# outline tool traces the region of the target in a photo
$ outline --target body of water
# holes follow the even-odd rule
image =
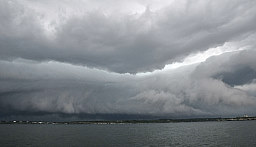
[[[0,145],[3,146],[74,146],[140,146],[256,146],[256,121],[226,121],[224,122],[198,122],[176,123],[161,123],[139,124],[113,124],[101,125],[97,124],[83,125],[51,125],[43,124],[39,125],[23,124],[0,124]]]

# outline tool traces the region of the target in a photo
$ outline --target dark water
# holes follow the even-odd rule
[[[256,121],[239,121],[234,122],[192,122],[188,123],[146,124],[131,124],[99,125],[11,125],[5,124],[0,125],[0,146],[256,146]]]

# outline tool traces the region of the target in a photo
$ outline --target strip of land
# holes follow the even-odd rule
[[[170,123],[189,122],[200,122],[219,121],[249,121],[256,120],[256,116],[254,117],[243,117],[225,118],[199,118],[181,119],[165,119],[147,120],[106,120],[88,121],[77,121],[59,122],[40,121],[26,121],[22,120],[18,121],[17,120],[7,121],[0,121],[0,124],[127,124],[146,123]]]

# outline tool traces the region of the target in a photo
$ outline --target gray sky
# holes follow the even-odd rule
[[[256,24],[256,0],[172,0],[168,1],[148,0],[133,0],[129,1],[119,0],[65,0],[61,1],[53,0],[0,0],[0,119],[53,119],[57,118],[74,119],[96,116],[100,119],[106,116],[113,118],[138,116],[169,118],[169,117],[234,116],[246,114],[251,115],[256,115]]]

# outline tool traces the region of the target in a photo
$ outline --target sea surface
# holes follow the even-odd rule
[[[226,121],[222,122],[195,122],[173,123],[160,123],[138,124],[95,124],[84,125],[78,124],[72,125],[34,124],[0,124],[0,146],[34,146],[32,147],[41,146],[69,146],[67,147],[76,146],[98,146],[102,147],[109,146],[196,146],[194,147],[203,146],[239,146],[243,147],[248,146],[252,147],[256,145],[256,121]]]

